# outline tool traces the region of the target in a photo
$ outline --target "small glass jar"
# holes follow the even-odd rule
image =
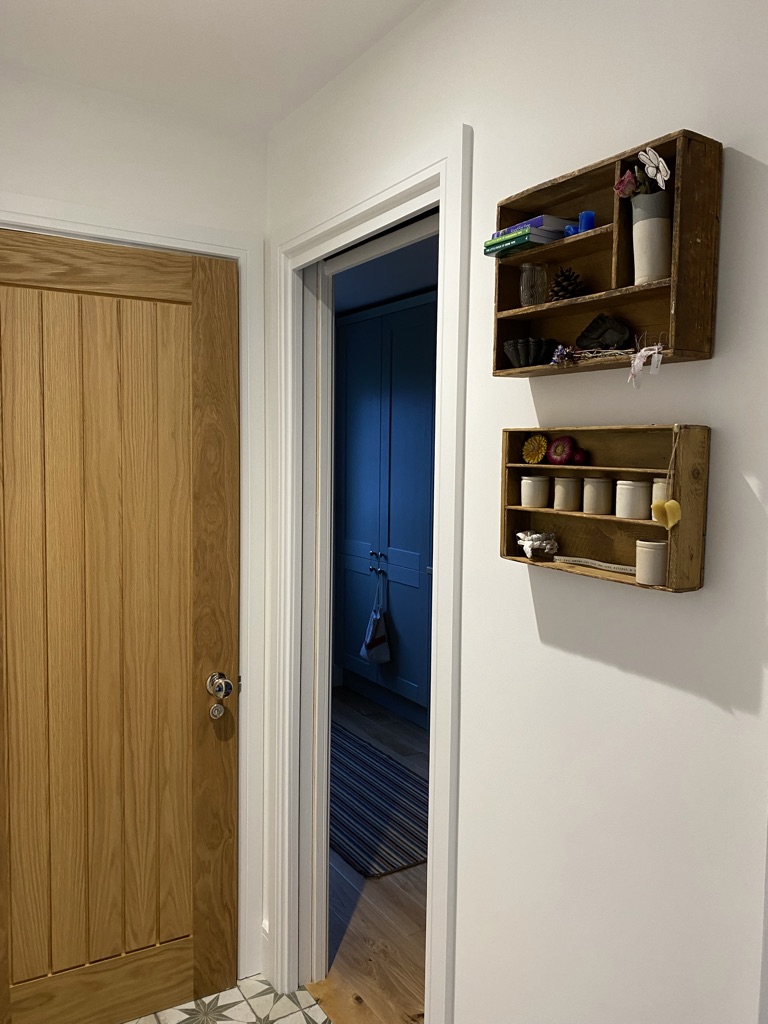
[[[541,264],[525,263],[521,265],[520,278],[520,298],[521,306],[538,305],[547,301],[547,277],[546,268]]]

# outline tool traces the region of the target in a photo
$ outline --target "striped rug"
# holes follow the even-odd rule
[[[427,857],[428,782],[343,727],[332,724],[330,803],[330,846],[364,877],[376,878],[425,862]]]

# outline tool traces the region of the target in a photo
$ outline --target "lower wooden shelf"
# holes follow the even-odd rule
[[[638,587],[648,590],[657,590],[669,592],[683,592],[679,589],[674,591],[670,587],[657,586],[647,586],[638,584],[632,575],[586,566],[550,561],[529,559],[523,556],[502,556],[509,560],[518,562],[530,566],[557,570],[617,583]]]
[[[501,535],[501,556],[507,560],[622,584],[677,593],[700,589],[703,583],[710,431],[706,426],[673,424],[637,426],[506,429],[503,433]],[[648,480],[652,476],[667,477],[667,498],[677,500],[683,513],[680,522],[670,530],[651,518],[635,519],[573,511],[529,507],[521,504],[521,477],[560,474],[582,477],[601,475],[614,481],[627,478]],[[526,558],[518,542],[517,533],[524,531],[555,533],[560,556],[604,562],[609,565],[635,567],[637,541],[668,540],[666,576],[663,586],[650,587],[637,583],[633,575],[595,566]],[[533,434],[544,434],[548,439],[567,434],[591,456],[588,465],[525,464],[522,460],[522,444]]]

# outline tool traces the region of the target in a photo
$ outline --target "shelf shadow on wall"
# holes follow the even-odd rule
[[[540,639],[544,644],[695,694],[727,710],[757,714],[761,707],[763,681],[768,657],[768,615],[766,587],[768,576],[768,513],[742,472],[722,467],[713,459],[717,493],[729,494],[728,503],[712,501],[713,489],[711,479],[704,589],[686,594],[669,594],[532,568],[529,572]]]
[[[531,391],[540,425],[691,422],[711,425],[712,433],[704,589],[688,594],[665,594],[548,571],[529,570],[541,642],[699,696],[726,710],[759,713],[768,655],[768,461],[761,441],[768,433],[768,403],[764,400],[768,372],[768,348],[764,340],[768,311],[762,259],[745,258],[745,253],[762,253],[768,236],[768,210],[762,200],[768,189],[768,165],[729,147],[725,152],[715,357],[708,361],[664,367],[659,377],[647,379],[640,392],[633,391],[618,371],[580,374],[559,380],[532,380]]]

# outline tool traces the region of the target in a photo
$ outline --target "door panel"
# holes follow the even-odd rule
[[[123,734],[124,756],[125,952],[134,951],[155,944],[157,936],[157,721],[158,658],[160,641],[158,615],[157,391],[160,384],[157,374],[154,304],[129,300],[120,303],[121,339],[123,513],[122,517],[123,583]]]
[[[85,295],[81,297],[81,317],[84,394],[100,394],[100,401],[84,403],[84,433],[89,442],[84,448],[85,542],[85,615],[86,619],[85,668],[88,692],[86,715],[89,741],[87,789],[89,822],[88,839],[88,910],[89,956],[94,962],[118,955],[123,949],[124,919],[123,884],[122,742],[114,742],[123,733],[122,646],[122,440],[120,368],[120,334],[117,303],[112,299]]]
[[[45,536],[47,620],[47,646],[49,763],[56,768],[49,771],[51,906],[51,962],[54,973],[87,963],[86,882],[87,811],[86,802],[86,730],[83,709],[86,705],[84,661],[85,612],[82,598],[84,579],[83,424],[82,358],[78,297],[67,293],[41,292],[41,298],[44,432]]]
[[[389,352],[390,384],[387,421],[389,455],[388,478],[388,507],[381,521],[386,533],[380,539],[391,563],[396,563],[399,551],[418,554],[419,562],[415,567],[423,572],[431,564],[433,479],[434,416],[436,341],[436,304],[432,302],[393,313],[384,318],[384,334]],[[410,558],[401,564],[412,566]]]
[[[10,918],[10,964],[5,962],[7,942],[0,942],[0,1024],[28,1024],[54,1018],[59,1024],[111,1024],[233,986],[236,974],[236,692],[219,722],[211,721],[205,679],[214,670],[237,679],[238,553],[238,423],[237,266],[229,261],[73,242],[70,282],[102,287],[104,295],[81,294],[67,282],[67,241],[0,231],[0,370],[2,375],[0,524],[3,528],[5,564],[0,641],[4,648],[0,735],[8,747],[9,779],[0,778],[0,811],[8,804],[10,871],[0,870],[0,939]],[[22,264],[36,281],[55,284],[56,290],[20,286]],[[127,266],[132,298],[118,298],[129,286],[108,275]],[[156,301],[170,291],[175,301]]]
[[[158,940],[162,943],[191,933],[191,865],[189,853],[191,845],[191,813],[187,790],[190,735],[189,707],[185,697],[191,654],[186,621],[191,598],[191,552],[190,378],[190,318],[187,306],[157,305],[157,344],[158,380],[163,382],[163,395],[158,404],[158,460],[159,630],[165,640],[160,649],[158,672],[159,773],[158,782],[159,817],[158,846],[159,877],[158,884]]]
[[[379,481],[371,471],[378,468],[381,443],[381,320],[371,320],[346,326],[339,331],[340,391],[344,398],[338,405],[344,410],[344,420],[339,433],[343,447],[341,459],[345,469],[341,499],[344,525],[343,549],[344,553],[359,553],[360,549],[352,545],[365,545],[363,558],[378,543],[380,490]],[[344,482],[365,479],[369,483],[365,488],[344,486]]]
[[[50,917],[48,754],[46,682],[45,567],[45,530],[39,511],[43,501],[43,431],[40,344],[41,324],[39,294],[22,290],[4,288],[0,293],[0,340],[2,344],[2,372],[6,557],[6,664],[10,684],[8,693],[9,789],[13,797],[9,810],[10,875],[16,881],[11,892],[11,978],[15,983],[47,973],[50,947]]]

